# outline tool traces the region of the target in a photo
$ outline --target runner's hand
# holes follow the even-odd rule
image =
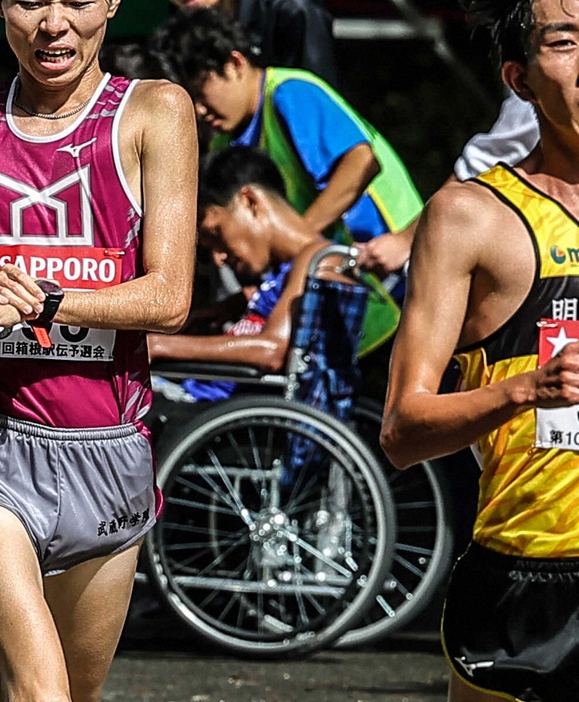
[[[532,372],[535,385],[536,400],[533,404],[538,407],[549,408],[570,406],[579,403],[579,342],[573,342],[566,345],[557,355],[552,358],[542,367]]]
[[[1,324],[8,327],[25,320],[34,319],[42,312],[45,295],[33,279],[12,263],[0,267],[0,324],[3,317],[12,320],[11,324]],[[19,319],[15,319],[15,312],[18,313]]]

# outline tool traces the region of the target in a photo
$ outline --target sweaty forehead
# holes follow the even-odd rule
[[[567,22],[576,23],[579,19],[579,0],[534,0],[533,5],[533,13],[535,22],[539,29],[546,24],[555,23],[559,24]]]
[[[221,241],[221,226],[224,214],[223,208],[215,205],[211,205],[206,208],[199,219],[198,227],[199,239],[202,244],[206,246],[214,245]]]

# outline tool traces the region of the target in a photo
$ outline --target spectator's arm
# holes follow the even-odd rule
[[[358,262],[361,268],[375,273],[379,277],[384,278],[389,274],[402,268],[408,261],[415,233],[419,218],[415,218],[403,231],[395,233],[387,233],[370,240],[366,243],[356,243],[356,247],[360,249],[360,254],[358,258]]]
[[[335,222],[359,199],[375,176],[380,172],[380,166],[369,143],[362,143],[347,151],[337,162],[326,186],[309,208],[304,213],[304,218],[311,227],[319,233]]]

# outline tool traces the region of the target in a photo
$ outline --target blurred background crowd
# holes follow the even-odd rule
[[[489,66],[487,45],[472,35],[456,0],[318,0],[333,17],[337,79],[340,91],[357,110],[387,138],[405,163],[422,197],[426,199],[446,180],[465,143],[474,133],[487,130],[494,123],[503,95],[502,85],[497,75]],[[169,0],[123,0],[120,11],[108,28],[108,50],[129,44],[125,61],[131,62],[131,44],[145,45],[158,27],[177,12],[178,8]],[[2,32],[0,47],[0,79],[12,78],[16,70]],[[157,77],[158,66],[143,66],[143,75]]]

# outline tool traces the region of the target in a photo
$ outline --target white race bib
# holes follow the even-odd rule
[[[536,408],[536,431],[535,446],[548,449],[555,448],[565,450],[579,451],[579,404],[572,406],[552,409]],[[571,320],[559,320],[545,319],[540,321],[539,346],[539,367],[544,365],[555,356],[569,343],[579,341],[579,321]]]
[[[43,349],[37,342],[31,328],[26,325],[18,325],[12,329],[3,329],[0,333],[0,358],[16,359],[59,360],[86,362],[90,361],[107,362],[112,360],[116,336],[116,330],[91,329],[80,327],[71,327],[52,323],[50,330],[50,337],[53,344],[50,349]]]

